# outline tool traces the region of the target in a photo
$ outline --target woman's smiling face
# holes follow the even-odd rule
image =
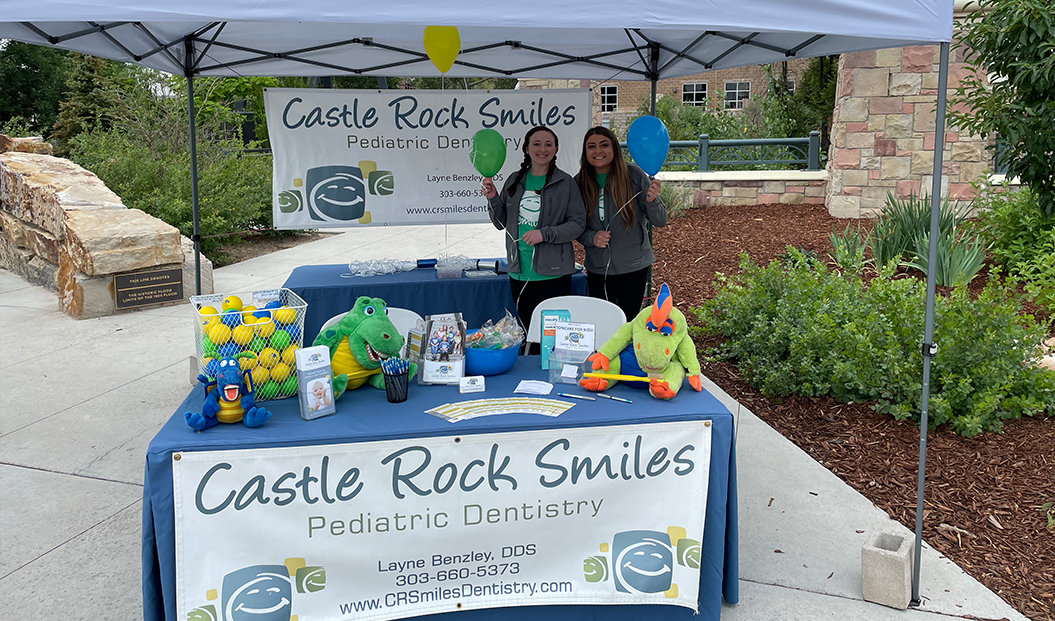
[[[555,156],[557,152],[556,140],[553,134],[548,131],[537,131],[531,137],[527,146],[527,151],[532,163],[533,167],[548,168],[550,162]]]
[[[596,172],[601,174],[609,172],[612,163],[614,158],[614,146],[609,138],[600,134],[595,134],[590,136],[586,139],[585,148],[587,161],[593,166]]]

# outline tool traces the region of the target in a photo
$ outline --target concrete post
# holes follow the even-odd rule
[[[861,554],[863,598],[867,601],[899,609],[907,609],[911,598],[913,535],[879,531],[873,531],[863,545]]]

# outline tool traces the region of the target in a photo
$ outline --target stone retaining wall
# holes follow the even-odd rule
[[[161,269],[182,268],[185,298],[194,295],[194,265],[193,244],[174,227],[139,210],[129,208],[92,173],[68,160],[51,156],[39,141],[14,143],[1,137],[0,145],[14,150],[0,153],[0,265],[30,282],[59,293],[59,308],[77,319],[115,314],[113,274]],[[202,257],[202,293],[212,292],[212,264]]]
[[[707,172],[662,172],[656,175],[662,182],[693,190],[693,207],[767,204],[772,203],[795,204],[824,204],[828,181],[828,173],[824,171],[711,171]]]

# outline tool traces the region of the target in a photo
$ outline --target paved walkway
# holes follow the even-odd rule
[[[190,389],[189,357],[193,354],[192,314],[186,304],[76,322],[59,311],[56,296],[0,269],[0,621],[36,619],[141,619],[140,552],[142,479],[146,446]],[[862,601],[859,551],[868,534],[878,528],[909,532],[721,391],[710,384],[738,419],[741,602],[723,609],[723,619],[737,621],[885,619],[930,620],[962,618],[1025,620],[1022,615],[938,553],[925,545],[922,564],[922,608],[902,612]],[[382,258],[413,259],[447,254],[480,257],[502,255],[502,235],[486,224],[453,227],[378,227],[355,230],[214,271],[216,292],[243,292],[280,286],[295,266]]]

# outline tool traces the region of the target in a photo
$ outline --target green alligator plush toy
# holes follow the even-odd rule
[[[323,330],[314,341],[313,345],[324,345],[329,347],[333,377],[334,399],[338,398],[347,390],[353,390],[367,383],[378,389],[385,389],[385,380],[381,368],[381,361],[398,356],[405,342],[387,315],[387,305],[381,298],[358,297],[351,310],[337,323]],[[409,373],[412,378],[416,372],[416,364],[411,363]]]
[[[589,358],[594,371],[604,370],[604,374],[641,377],[649,381],[624,381],[629,387],[648,388],[651,395],[660,399],[671,399],[676,395],[687,375],[690,384],[697,392],[702,390],[701,370],[694,344],[689,337],[684,315],[674,308],[669,288],[663,284],[653,306],[645,308],[631,321],[625,324]],[[592,391],[603,391],[618,380],[599,377],[588,377],[579,381],[581,386]]]

